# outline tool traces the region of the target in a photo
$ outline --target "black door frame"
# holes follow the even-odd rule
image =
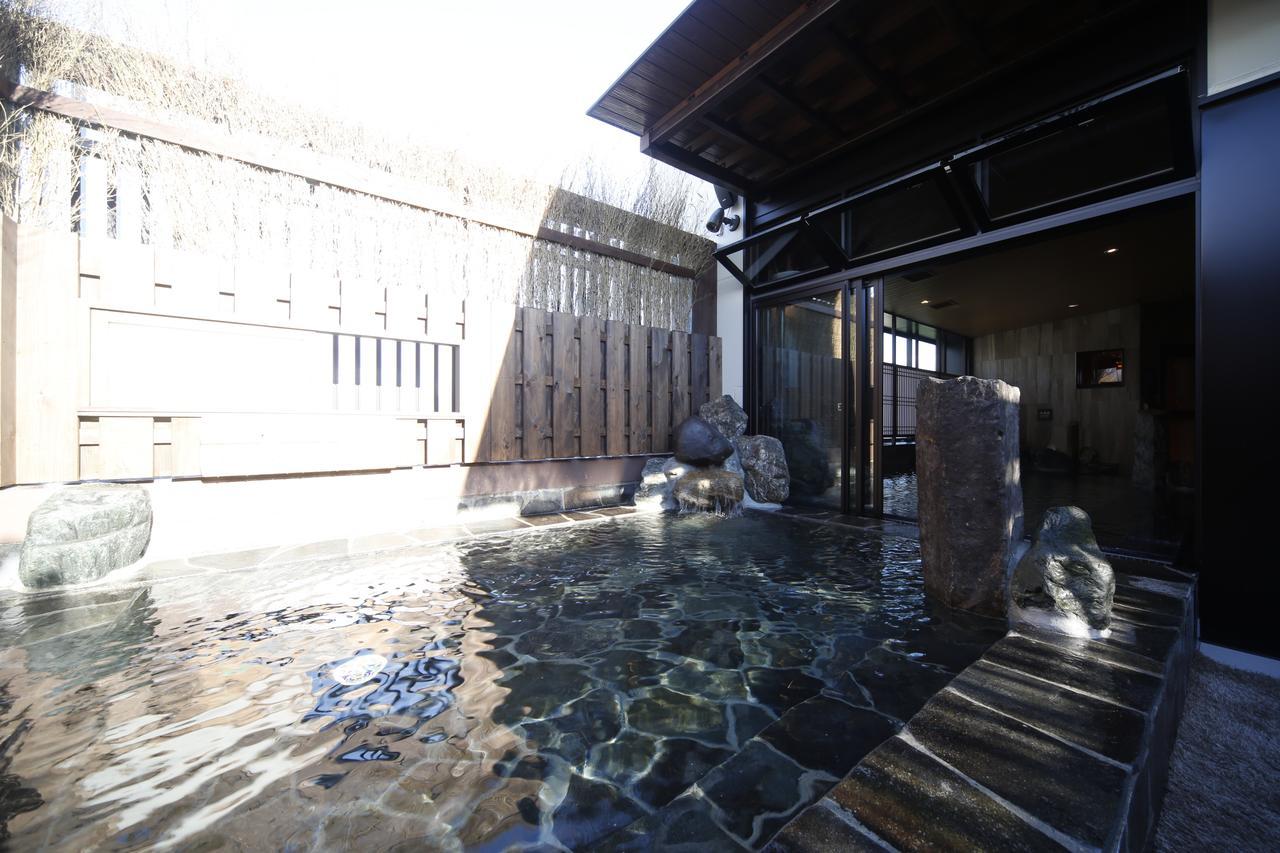
[[[854,313],[854,301],[861,290],[857,280],[850,280],[846,277],[843,281],[826,278],[822,282],[801,288],[788,289],[785,293],[769,292],[748,292],[744,301],[746,320],[744,343],[744,394],[748,416],[753,426],[759,423],[759,386],[757,324],[758,312],[765,309],[791,304],[807,297],[839,291],[841,295],[842,314],[841,323],[841,388],[838,394],[843,418],[840,438],[842,474],[839,512],[843,514],[851,513],[851,464],[854,450],[850,414],[853,410],[857,395],[851,372],[851,359],[856,336],[851,324]]]
[[[880,389],[883,373],[883,278],[887,274],[924,263],[991,251],[1052,231],[1086,226],[1101,218],[1191,196],[1198,205],[1199,177],[1196,176],[973,236],[960,239],[839,272],[816,276],[808,281],[770,288],[744,289],[743,377],[746,408],[752,427],[758,423],[757,407],[756,309],[791,302],[801,297],[843,288],[846,317],[842,329],[845,424],[842,434],[842,513],[883,517],[882,438],[875,407],[881,402]],[[850,480],[856,480],[857,503],[852,502]],[[856,449],[859,456],[855,467],[850,454]],[[1200,428],[1198,412],[1196,428],[1197,447]]]

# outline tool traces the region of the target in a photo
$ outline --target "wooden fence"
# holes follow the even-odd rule
[[[528,308],[480,304],[467,306],[463,364],[469,366],[467,460],[476,462],[665,452],[671,449],[672,429],[703,403],[721,393],[722,352],[720,338]]]
[[[0,485],[105,478],[254,476],[667,451],[672,426],[720,390],[720,339],[539,310],[438,298],[417,287],[375,288],[263,265],[226,263],[175,250],[40,231],[5,220],[0,314]]]

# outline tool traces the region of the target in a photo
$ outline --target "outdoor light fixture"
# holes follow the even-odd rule
[[[714,188],[720,208],[713,212],[706,222],[707,231],[717,234],[721,232],[723,226],[727,226],[729,231],[735,231],[741,225],[741,219],[739,215],[726,216],[726,210],[733,207],[737,201],[737,196],[731,191],[718,185]]]
[[[1105,250],[1105,254],[1111,255],[1118,253],[1118,248],[1110,247]]]

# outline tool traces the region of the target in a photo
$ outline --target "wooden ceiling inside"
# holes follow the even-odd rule
[[[905,0],[892,3],[868,3],[849,0],[695,0],[588,112],[596,118],[641,136],[645,152],[709,180],[746,192],[780,182],[790,174],[884,132],[903,119],[943,101],[982,80],[1010,70],[1047,47],[1104,24],[1108,18],[1142,3],[1095,0]]]

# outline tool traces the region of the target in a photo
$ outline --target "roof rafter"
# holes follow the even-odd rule
[[[834,10],[849,0],[810,0],[784,18],[745,51],[710,78],[676,106],[646,129],[642,150],[647,150],[647,145],[664,143],[683,125],[692,119],[700,117],[754,78],[757,73],[801,32],[823,21]]]

